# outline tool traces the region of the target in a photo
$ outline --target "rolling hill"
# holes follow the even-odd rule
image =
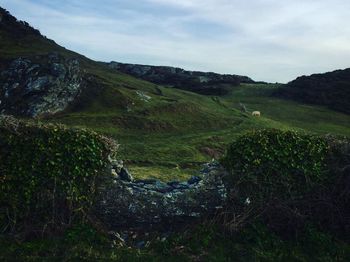
[[[25,22],[19,21],[4,9],[0,8],[0,119],[2,132],[0,138],[0,260],[95,261],[286,261],[346,261],[350,254],[348,234],[349,215],[348,143],[343,139],[308,136],[314,134],[350,137],[348,70],[299,78],[285,85],[256,82],[249,77],[192,71],[171,67],[127,64],[115,62],[97,62],[75,52],[68,50],[49,39]],[[208,210],[213,199],[217,199],[212,211],[199,217],[199,210]],[[98,134],[114,138],[120,145],[116,160],[112,151],[118,147],[114,141]],[[57,123],[91,130],[68,128],[50,123]],[[223,161],[207,163],[212,159],[220,159],[228,148]],[[261,117],[252,117],[252,111],[261,111]],[[133,181],[126,171],[125,165],[137,181]],[[301,132],[283,132],[279,130],[295,130]],[[158,220],[164,214],[169,220]],[[15,115],[21,121],[5,115]],[[210,192],[219,193],[220,199]],[[246,131],[265,129],[259,132]],[[142,222],[134,228],[136,221]]]
[[[194,86],[183,81],[173,82],[156,81],[149,78],[155,70],[160,74],[159,69],[174,70],[169,67],[149,67],[150,72],[142,76],[135,73],[126,64],[96,62],[63,47],[48,39],[24,22],[19,21],[1,8],[0,31],[0,86],[0,112],[7,114],[13,114],[25,118],[34,117],[46,122],[57,122],[72,126],[87,127],[117,139],[121,145],[120,158],[126,160],[135,175],[143,177],[160,177],[166,181],[175,177],[186,178],[200,164],[211,159],[220,157],[228,144],[238,135],[250,129],[270,128],[302,130],[308,132],[350,135],[350,116],[330,110],[321,106],[310,106],[274,97],[273,94],[281,85],[255,83],[250,78],[233,75],[225,76],[209,73],[213,79],[198,86],[202,90],[214,90],[216,95],[203,95],[201,91],[190,89]],[[253,118],[249,112],[255,110],[262,111],[262,118]],[[241,112],[239,103],[246,105],[248,112]],[[207,73],[196,72],[192,74],[203,78]],[[191,72],[176,68],[186,76]],[[217,89],[226,91],[216,93]]]

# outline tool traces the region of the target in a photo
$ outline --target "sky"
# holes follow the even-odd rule
[[[271,82],[288,82],[301,75],[331,71],[350,67],[350,0],[344,0],[0,0],[0,5],[9,11],[20,20],[26,21],[39,30],[44,35],[65,47],[98,61],[115,61],[129,63],[176,66],[189,70],[208,71],[221,73],[247,75],[255,80]]]

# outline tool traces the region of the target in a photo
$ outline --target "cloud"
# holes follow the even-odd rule
[[[106,61],[114,60],[123,62],[170,65],[182,67],[192,70],[203,70],[247,75],[258,80],[287,82],[300,75],[327,71],[335,69],[349,67],[350,55],[350,34],[348,9],[350,11],[350,0],[252,0],[248,1],[234,0],[140,0],[136,1],[122,0],[102,0],[98,1],[88,0],[39,0],[35,1],[23,0],[0,0],[0,4],[20,19],[27,21],[46,35],[65,47],[81,53],[91,58]]]

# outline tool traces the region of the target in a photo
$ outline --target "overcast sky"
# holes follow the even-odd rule
[[[254,79],[272,82],[288,82],[298,76],[350,67],[350,0],[0,0],[0,5],[8,10],[20,20],[24,20],[61,45],[96,60],[146,64],[175,66],[187,69],[247,75]]]

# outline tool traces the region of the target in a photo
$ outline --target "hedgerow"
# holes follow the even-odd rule
[[[222,162],[229,174],[226,178],[226,182],[230,190],[230,204],[234,211],[235,225],[243,224],[251,219],[259,217],[264,219],[269,226],[288,235],[309,223],[313,223],[335,229],[340,232],[349,226],[348,207],[350,190],[345,188],[349,186],[349,173],[339,172],[341,165],[345,165],[346,160],[340,161],[345,153],[338,150],[339,146],[331,146],[330,140],[324,137],[290,131],[270,129],[266,130],[252,131],[241,136],[229,146]],[[241,221],[237,219],[237,213]]]
[[[76,129],[54,124],[41,124],[24,121],[19,121],[11,117],[0,117],[0,230],[7,233],[18,234],[46,233],[63,229],[75,222],[81,223],[86,217],[92,204],[103,173],[107,164],[108,155],[114,153],[116,149],[114,142],[91,131]]]
[[[240,190],[240,196],[244,200],[248,197],[251,201],[258,202],[265,201],[272,198],[285,199],[297,198],[308,192],[316,185],[323,181],[327,178],[326,167],[326,162],[328,146],[325,140],[316,136],[301,134],[297,132],[273,130],[262,130],[250,132],[238,138],[235,142],[230,145],[224,158],[223,163],[230,173],[229,179],[232,186]]]

